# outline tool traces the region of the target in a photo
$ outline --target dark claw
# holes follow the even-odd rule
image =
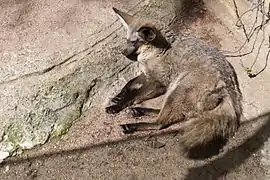
[[[122,129],[124,134],[129,134],[134,133],[137,129],[137,128],[136,124],[122,124],[124,125],[120,125]]]
[[[118,105],[111,105],[113,106],[106,107],[106,113],[110,114],[114,114],[118,113],[122,110],[122,106]]]

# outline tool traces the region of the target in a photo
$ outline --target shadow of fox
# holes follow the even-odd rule
[[[129,59],[138,62],[141,73],[139,76],[129,81],[123,88],[111,101],[112,105],[106,107],[106,113],[115,114],[128,107],[165,94],[165,98],[160,110],[156,110],[152,112],[156,116],[154,122],[140,122],[121,125],[124,133],[133,133],[137,131],[154,130],[158,130],[166,128],[171,125],[177,123],[182,123],[181,147],[186,155],[191,158],[205,158],[215,154],[223,147],[231,136],[238,130],[242,113],[242,97],[235,71],[231,64],[227,61],[222,53],[217,48],[206,45],[200,41],[191,37],[177,36],[175,41],[171,44],[154,25],[143,20],[130,15],[115,8],[112,8],[117,15],[127,31],[127,46],[122,53]],[[141,116],[149,112],[143,111],[139,108],[132,108],[133,116]],[[207,157],[199,157],[202,154]],[[208,152],[212,151],[211,155]]]

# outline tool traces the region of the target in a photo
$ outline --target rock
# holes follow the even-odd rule
[[[68,2],[48,0],[44,1],[40,0],[36,1],[26,0],[28,1],[7,1],[1,2],[0,9],[1,32],[0,39],[0,65],[1,69],[0,74],[0,161],[10,155],[13,155],[22,150],[31,148],[39,144],[44,144],[49,138],[58,136],[67,132],[75,120],[79,119],[86,110],[91,114],[92,103],[100,104],[94,99],[97,93],[106,92],[107,99],[128,80],[137,74],[135,69],[136,65],[128,61],[120,54],[122,45],[126,40],[117,36],[126,34],[121,26],[111,8],[113,6],[117,6],[135,13],[139,11],[144,16],[155,19],[162,28],[174,17],[174,7],[173,2],[156,0],[136,1],[121,3],[116,2],[78,1],[73,0]],[[114,88],[110,88],[113,83]]]

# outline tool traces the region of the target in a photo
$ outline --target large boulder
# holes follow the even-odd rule
[[[68,131],[73,122],[81,117],[84,112],[93,113],[92,104],[104,108],[107,99],[129,79],[136,74],[135,65],[121,55],[121,47],[125,42],[124,36],[125,32],[111,8],[112,6],[116,6],[132,13],[138,13],[154,20],[162,27],[174,18],[174,8],[173,1],[160,1],[154,0],[125,2],[111,1],[78,1],[74,0],[68,1],[41,0],[35,1],[12,1],[6,0],[0,4],[0,26],[1,32],[0,36],[1,46],[0,96],[0,160],[23,149],[28,149],[38,144],[43,144],[51,137],[58,136]],[[104,101],[99,98],[95,98],[96,94],[105,94]]]

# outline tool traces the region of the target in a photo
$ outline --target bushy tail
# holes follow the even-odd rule
[[[230,99],[231,98],[225,98],[214,110],[204,112],[201,116],[197,118],[191,119],[189,124],[183,128],[183,135],[181,141],[183,150],[189,158],[198,159],[208,158],[209,157],[218,154],[220,150],[227,142],[229,137],[233,135],[239,127],[240,123],[240,118],[237,111],[237,108],[234,107]]]

